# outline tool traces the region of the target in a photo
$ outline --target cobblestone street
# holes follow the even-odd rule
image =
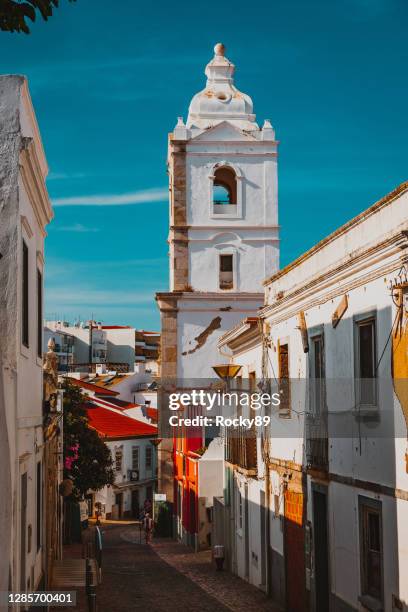
[[[170,540],[154,540],[151,545],[141,544],[139,528],[133,525],[109,525],[103,524],[104,545],[103,558],[103,576],[102,583],[97,589],[98,610],[108,612],[143,610],[168,612],[175,609],[200,611],[204,612],[216,609],[220,611],[230,610],[251,612],[256,610],[274,612],[278,611],[262,592],[227,572],[216,572],[210,561],[209,552],[195,553],[183,546]],[[86,610],[84,599],[80,596],[78,610]]]

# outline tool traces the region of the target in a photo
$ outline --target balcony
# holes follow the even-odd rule
[[[326,400],[326,384],[324,379],[311,379],[310,390],[310,398],[309,411],[306,417],[306,458],[308,467],[312,470],[328,471],[328,416]]]
[[[224,290],[228,290],[233,289],[233,272],[231,271],[220,271],[219,282],[220,289]]]
[[[328,469],[328,437],[327,418],[324,414],[319,416],[307,415],[306,422],[306,455],[308,468],[312,470],[327,471]]]
[[[96,373],[96,369],[99,364],[86,362],[84,363],[72,363],[68,364],[68,372],[73,372]],[[129,372],[129,364],[125,362],[106,362],[104,365],[106,369],[106,372],[126,373]]]
[[[257,469],[257,442],[255,432],[242,427],[237,427],[226,431],[226,440],[225,457],[226,461],[248,472],[255,474]]]

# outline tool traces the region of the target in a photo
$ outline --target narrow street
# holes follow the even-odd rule
[[[216,609],[220,611],[230,610],[251,612],[252,610],[278,612],[271,602],[262,592],[227,572],[216,572],[210,561],[209,552],[195,553],[185,547],[170,540],[155,540],[149,545],[140,542],[139,527],[132,525],[121,525],[103,524],[104,547],[103,552],[102,583],[97,589],[98,610],[106,612],[122,612],[138,610],[165,611],[180,609],[187,611],[204,612]],[[80,596],[78,609],[85,612],[86,608],[84,599]]]

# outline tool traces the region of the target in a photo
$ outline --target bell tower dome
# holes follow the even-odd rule
[[[253,112],[253,104],[251,98],[237,89],[234,84],[233,78],[235,67],[225,56],[225,46],[221,43],[217,43],[214,48],[214,57],[207,65],[205,71],[207,78],[206,87],[194,96],[190,104],[187,122],[187,127],[205,129],[220,121],[227,119],[242,129],[251,130],[259,130],[258,126],[255,122],[255,116]]]

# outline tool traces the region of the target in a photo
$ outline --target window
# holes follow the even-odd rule
[[[225,255],[220,255],[219,260],[219,285],[220,289],[224,290],[233,289],[233,254],[227,254]]]
[[[236,212],[237,200],[237,186],[236,175],[233,169],[228,167],[221,167],[216,170],[214,174],[213,185],[213,210],[214,214],[228,214]]]
[[[274,495],[274,516],[275,518],[279,518],[280,514],[280,510],[279,495],[275,494]]]
[[[147,470],[151,470],[152,468],[152,456],[153,458],[152,451],[152,446],[148,445],[150,446],[146,446],[145,451],[145,466]]]
[[[309,361],[310,373],[310,410],[307,416],[307,442],[306,447],[307,459],[309,466],[321,469],[327,469],[328,457],[328,441],[327,420],[326,397],[325,374],[324,339],[323,333],[311,336],[310,343]]]
[[[41,461],[37,462],[36,479],[36,532],[37,552],[40,549],[42,541],[41,535],[42,521],[42,466]]]
[[[355,339],[356,359],[355,375],[356,379],[357,395],[356,399],[359,406],[376,406],[377,402],[376,383],[376,324],[375,317],[356,319]]]
[[[25,242],[23,240],[22,259],[22,343],[27,347],[29,347],[29,253],[28,248]]]
[[[42,357],[43,346],[43,317],[42,313],[43,305],[43,299],[42,292],[43,294],[42,280],[42,276],[41,272],[37,269],[37,353],[40,358]]]
[[[324,344],[323,335],[316,335],[311,338],[310,364],[311,386],[311,394],[312,402],[311,411],[313,415],[318,416],[324,410],[325,402],[325,377],[324,354]]]
[[[134,446],[133,448],[132,446],[132,469],[135,470],[139,470],[139,448],[138,446]]]
[[[279,343],[278,350],[279,383],[280,397],[279,416],[282,418],[290,418],[290,390],[289,367],[289,349],[287,343]]]
[[[119,472],[122,470],[122,458],[123,454],[121,449],[117,449],[115,452],[115,469],[118,473]]]
[[[373,599],[380,603],[383,603],[383,557],[382,534],[382,507],[380,501],[359,496],[360,534],[360,549],[361,553],[360,566],[361,575],[362,603],[368,597]]]

